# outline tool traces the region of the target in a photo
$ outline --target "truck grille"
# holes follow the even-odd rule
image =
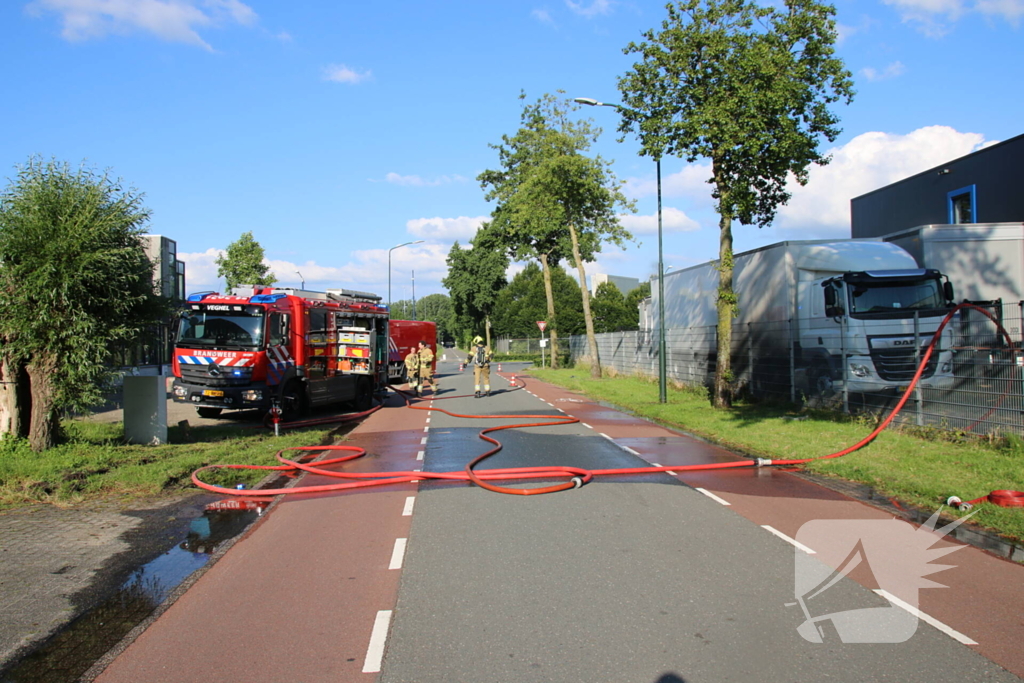
[[[878,374],[882,380],[897,382],[909,382],[913,377],[917,368],[914,349],[886,349],[871,352],[871,356]],[[922,379],[931,377],[935,371],[937,360],[937,353],[934,351],[922,374]],[[925,347],[921,351],[921,357],[924,357]]]
[[[194,385],[214,387],[246,386],[251,383],[252,375],[252,367],[236,368],[210,365],[192,366],[180,364],[181,380],[186,383]],[[210,371],[210,368],[216,368],[213,375]]]

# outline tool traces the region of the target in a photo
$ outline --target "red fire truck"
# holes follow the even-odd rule
[[[268,409],[277,402],[287,418],[297,416],[310,407],[346,402],[359,411],[372,406],[372,397],[390,382],[404,378],[404,364],[395,361],[389,333],[398,334],[404,321],[389,321],[388,309],[375,294],[341,289],[315,292],[286,288],[242,286],[227,294],[205,292],[189,295],[180,317],[173,359],[173,399],[193,404],[201,417],[216,417],[225,409]],[[426,340],[433,346],[433,337]]]

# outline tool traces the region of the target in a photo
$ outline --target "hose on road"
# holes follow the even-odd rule
[[[773,460],[756,458],[724,463],[607,469],[587,469],[557,465],[480,470],[474,469],[483,461],[501,450],[501,443],[487,434],[509,429],[567,425],[579,422],[579,418],[570,416],[532,415],[484,415],[462,414],[413,402],[404,392],[397,392],[411,409],[439,411],[453,417],[469,419],[526,419],[543,421],[525,422],[485,428],[477,436],[495,446],[472,460],[462,471],[441,473],[416,471],[358,473],[323,469],[364,456],[366,451],[360,447],[339,445],[295,447],[278,451],[277,458],[281,464],[276,466],[230,465],[211,465],[195,470],[191,479],[196,486],[218,494],[240,496],[319,493],[430,480],[470,482],[491,491],[514,495],[535,495],[577,488],[599,476],[652,474],[666,472],[687,472],[757,467],[802,465],[814,461],[841,457],[865,447],[885,429],[903,408],[920,379],[945,328],[956,312],[965,308],[974,308],[992,319],[1010,344],[1009,336],[992,314],[976,305],[963,303],[950,310],[934,334],[910,383],[895,407],[867,436],[843,450],[813,458]],[[344,481],[340,483],[257,490],[238,490],[202,482],[199,473],[215,469],[249,469],[288,472],[300,471]],[[969,505],[985,501],[1010,507],[1024,507],[1024,491],[994,491],[989,495],[960,505]],[[530,479],[554,479],[563,477],[570,479],[557,484],[532,488],[501,486],[491,482]],[[349,454],[310,463],[315,453],[345,452]],[[359,420],[383,407],[382,403],[371,410],[345,417]],[[308,426],[323,423],[312,419],[289,426]],[[305,453],[304,457],[285,457],[291,450]],[[523,388],[525,384],[520,377],[513,385],[513,389]],[[432,397],[430,401],[469,396]]]

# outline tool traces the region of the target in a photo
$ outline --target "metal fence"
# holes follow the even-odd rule
[[[949,324],[949,367],[940,367],[934,357],[924,372],[927,377],[940,370],[948,378],[943,388],[915,388],[896,422],[978,434],[1014,433],[1024,435],[1024,354],[1022,350],[1022,303],[985,306],[998,323],[976,310],[960,310]],[[878,367],[887,362],[892,387],[880,392],[865,393],[848,390],[848,363],[836,363],[831,375],[803,358],[790,321],[734,325],[731,347],[732,369],[736,390],[756,398],[783,400],[840,410],[849,413],[885,413],[896,405],[918,365],[922,349],[928,346],[931,335],[919,334],[915,344],[896,360],[872,357]],[[669,381],[694,386],[711,386],[716,368],[717,326],[666,329],[666,374]],[[658,338],[652,330],[597,334],[598,352],[602,365],[624,375],[658,376]],[[576,361],[590,356],[585,335],[569,337],[571,358]]]
[[[495,339],[495,351],[499,353],[522,354],[541,354],[540,339],[528,338],[521,339],[501,338]]]

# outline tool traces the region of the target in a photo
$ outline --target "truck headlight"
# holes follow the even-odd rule
[[[855,376],[859,378],[867,377],[871,375],[871,371],[869,367],[865,365],[857,363],[850,363],[850,372]]]
[[[183,398],[187,395],[188,391],[185,387],[181,386],[175,386],[173,391],[176,397]]]
[[[247,390],[242,392],[241,396],[243,401],[248,402],[257,402],[261,401],[263,396],[262,391],[258,390]]]

